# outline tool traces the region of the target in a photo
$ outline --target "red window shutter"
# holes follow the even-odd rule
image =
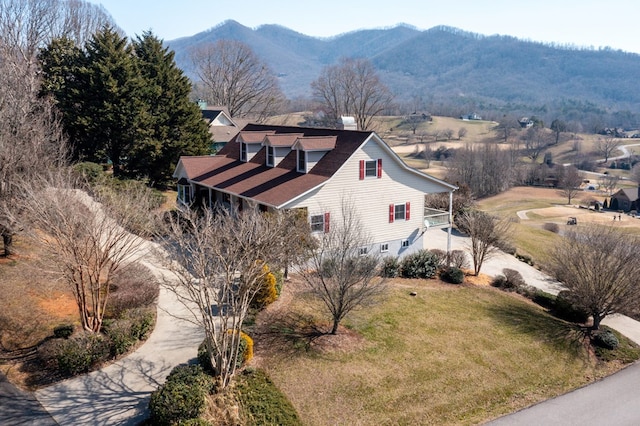
[[[360,160],[359,165],[359,178],[360,180],[364,180],[365,176],[365,162],[364,160]]]
[[[410,202],[406,202],[405,211],[405,216],[406,220],[410,220]]]
[[[377,162],[377,178],[381,178],[382,176],[382,159],[378,159]]]
[[[393,223],[394,222],[395,212],[395,208],[394,204],[390,204],[389,207],[389,223]]]
[[[324,215],[324,233],[328,233],[330,230],[330,214],[329,212],[325,212]]]

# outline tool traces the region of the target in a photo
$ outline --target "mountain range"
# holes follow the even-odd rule
[[[317,78],[324,67],[335,63],[342,57],[358,57],[370,59],[384,83],[402,100],[408,102],[420,99],[424,104],[447,103],[477,110],[506,108],[544,111],[549,108],[564,110],[565,115],[593,112],[630,111],[632,115],[640,112],[640,55],[607,48],[594,50],[527,41],[508,36],[484,36],[449,27],[441,26],[422,31],[406,25],[383,29],[360,30],[329,38],[314,38],[277,25],[264,25],[254,29],[246,27],[235,21],[227,21],[209,30],[192,36],[165,42],[176,54],[176,62],[189,76],[193,76],[193,68],[188,51],[198,45],[222,39],[238,40],[250,46],[271,68],[278,77],[283,90],[289,98],[310,97],[310,83]]]

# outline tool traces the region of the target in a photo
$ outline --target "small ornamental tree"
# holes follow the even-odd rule
[[[640,239],[629,234],[621,234],[616,228],[594,225],[587,227],[580,227],[567,233],[563,239],[554,248],[554,263],[553,270],[557,279],[563,283],[570,293],[571,300],[575,306],[588,312],[593,318],[592,330],[598,330],[601,322],[609,314],[629,312],[640,306],[640,287],[637,280],[640,273]]]
[[[471,252],[474,270],[474,275],[478,275],[485,260],[489,258],[500,250],[510,236],[511,230],[510,222],[505,219],[499,219],[479,210],[468,210],[460,216],[457,223],[462,232],[466,233],[470,238],[469,244]]]
[[[265,264],[273,264],[283,257],[283,247],[299,244],[291,236],[299,237],[300,233],[290,232],[289,224],[293,223],[282,216],[290,213],[264,214],[254,210],[244,210],[241,215],[236,211],[215,211],[205,209],[201,211],[179,211],[169,222],[162,235],[162,244],[172,261],[167,265],[174,273],[177,280],[167,283],[192,314],[187,319],[201,326],[205,335],[204,346],[215,376],[223,389],[231,382],[239,363],[238,356],[243,356],[240,350],[243,340],[241,330],[252,300],[261,292],[270,273]]]

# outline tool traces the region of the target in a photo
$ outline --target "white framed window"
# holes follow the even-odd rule
[[[372,178],[382,178],[382,159],[374,159],[372,160],[360,160],[359,165],[359,179],[362,180]]]
[[[366,161],[365,162],[365,177],[370,178],[370,177],[375,178],[377,177],[378,160],[368,160]]]
[[[359,250],[359,255],[362,256],[366,255],[368,252],[368,247],[360,247]]]
[[[403,220],[410,221],[410,202],[399,204],[389,204],[389,223],[393,223],[395,221],[399,220]]]
[[[191,189],[190,185],[180,185],[180,183],[177,187],[178,191],[178,199],[182,204],[187,205],[191,204],[192,200],[191,193]]]
[[[247,144],[243,142],[241,142],[240,145],[240,161],[246,162],[247,160]]]
[[[266,165],[270,167],[274,167],[275,151],[275,147],[271,146],[267,146],[266,149]]]
[[[410,246],[410,240],[408,239],[404,239],[401,244],[402,248],[406,248]]]
[[[324,215],[312,215],[310,218],[311,231],[314,232],[323,232],[324,230]]]
[[[302,173],[306,173],[306,152],[301,150],[297,150],[297,171]]]
[[[389,251],[389,244],[387,243],[382,243],[380,246],[380,251],[383,253],[385,253]]]

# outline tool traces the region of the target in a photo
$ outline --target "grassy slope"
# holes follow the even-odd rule
[[[481,422],[562,393],[600,377],[608,371],[606,366],[598,365],[582,346],[580,333],[573,327],[551,317],[536,306],[490,288],[445,286],[432,281],[398,281],[383,303],[354,315],[345,324],[364,337],[367,343],[358,349],[326,353],[291,349],[285,353],[271,354],[265,361],[269,374],[278,387],[286,393],[306,424],[465,424]],[[408,296],[413,289],[419,293],[417,297]]]

